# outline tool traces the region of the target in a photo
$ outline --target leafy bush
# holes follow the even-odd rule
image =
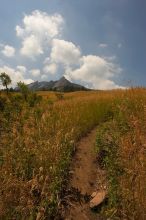
[[[30,107],[34,107],[35,105],[40,104],[42,100],[42,96],[38,95],[35,93],[31,93],[28,98],[28,102]]]

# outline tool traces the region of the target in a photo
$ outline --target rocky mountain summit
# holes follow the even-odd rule
[[[85,91],[90,90],[85,87],[81,85],[73,83],[68,80],[63,76],[63,78],[62,76],[59,80],[55,81],[52,81],[52,80],[48,82],[49,81],[40,81],[42,82],[36,81],[27,85],[30,90],[35,91],[58,91],[63,92],[80,91]],[[18,88],[15,89],[18,90]]]

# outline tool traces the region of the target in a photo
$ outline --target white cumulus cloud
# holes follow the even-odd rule
[[[54,39],[52,43],[52,47],[51,54],[50,56],[52,61],[54,62],[63,64],[67,66],[72,65],[76,65],[78,64],[80,59],[81,53],[80,49],[71,42],[63,40],[58,39]]]
[[[26,73],[27,69],[25,66],[17,66],[17,70],[18,70],[24,74]]]
[[[9,74],[14,84],[19,81],[24,81],[26,84],[34,81],[28,77],[28,74],[33,77],[37,77],[42,80],[46,80],[49,78],[49,74],[55,75],[55,74],[59,75],[63,70],[66,78],[73,82],[84,84],[88,87],[96,89],[108,89],[123,88],[116,83],[115,79],[122,71],[119,65],[115,64],[117,60],[115,56],[102,57],[97,55],[83,55],[79,46],[68,40],[63,40],[61,37],[62,30],[64,22],[64,18],[60,14],[56,14],[50,15],[47,13],[39,10],[35,10],[29,14],[25,14],[23,18],[22,23],[15,27],[17,37],[20,39],[21,43],[20,54],[26,57],[31,58],[31,61],[35,61],[38,56],[42,55],[46,58],[42,64],[40,64],[42,58],[41,56],[40,62],[38,59],[39,66],[42,70],[42,74],[39,69],[35,68],[30,70],[25,67],[22,63],[14,68],[9,67],[8,65],[4,65],[4,62],[0,60],[0,71]],[[0,44],[1,49],[1,53],[7,57],[13,57],[15,54],[15,48],[9,45]],[[98,47],[103,48],[107,48],[108,44],[104,41],[100,43],[99,42]],[[122,46],[121,42],[116,46],[119,48],[123,47]]]
[[[40,70],[38,69],[32,69],[29,71],[31,74],[32,75],[35,77],[37,77],[41,75]]]
[[[23,42],[22,43],[22,47],[20,51],[22,55],[24,55],[30,58],[34,59],[34,57],[38,55],[43,54],[43,49],[38,38],[36,36],[32,35],[30,36],[25,38]]]
[[[88,55],[89,56],[84,56],[82,57],[80,67],[74,70],[66,71],[66,76],[70,77],[73,80],[79,80],[85,84],[90,84],[92,88],[97,89],[109,89],[122,88],[111,79],[121,72],[121,68],[113,63],[108,61],[107,60],[103,58],[98,56]]]
[[[44,73],[45,73],[48,74],[46,73],[55,74],[57,71],[58,67],[56,63],[52,63],[48,65],[45,65],[43,69]]]
[[[7,57],[13,57],[15,54],[15,48],[11,46],[7,45],[5,45],[2,51],[3,55],[5,55]]]
[[[50,15],[45,12],[39,11],[40,10],[36,10],[31,13],[32,14],[26,15],[24,16],[23,21],[21,26],[19,25],[16,26],[16,35],[20,38],[22,39],[22,47],[20,51],[22,55],[24,55],[28,57],[34,58],[39,55],[43,53],[45,48],[45,45],[49,43],[51,39],[55,37],[60,36],[62,28],[64,21],[63,17],[59,14],[56,14]]]

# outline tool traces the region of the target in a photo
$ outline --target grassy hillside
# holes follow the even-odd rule
[[[97,132],[97,145],[96,147],[98,155],[100,165],[107,170],[108,188],[108,201],[107,205],[103,206],[101,211],[107,218],[114,219],[121,219],[142,220],[146,219],[146,159],[145,155],[146,145],[146,91],[142,89],[132,89],[115,98],[114,103],[112,108],[113,116],[112,120],[109,120],[100,126]]]
[[[60,96],[44,92],[45,93],[41,93],[44,97],[42,101],[31,107],[30,102],[24,102],[20,96],[16,95],[11,96],[7,99],[1,98],[1,104],[0,119],[1,123],[0,152],[1,156],[0,161],[1,168],[0,173],[0,178],[2,186],[0,193],[0,212],[3,219],[11,218],[22,219],[22,216],[27,219],[34,219],[40,215],[48,217],[54,215],[59,201],[59,193],[65,176],[67,172],[70,159],[72,153],[76,142],[80,137],[87,133],[91,128],[105,120],[110,114],[110,108],[113,98],[113,94],[103,93],[81,93],[83,92],[66,94],[65,97],[60,99]]]
[[[145,117],[146,91],[142,89],[134,89],[127,91],[91,92],[76,92],[63,95],[50,92],[38,92],[43,98],[36,102],[31,99],[25,102],[21,96],[16,94],[10,95],[8,98],[1,94],[0,103],[0,179],[1,183],[0,196],[0,217],[3,219],[44,219],[53,218],[56,214],[59,203],[60,192],[67,174],[70,161],[76,141],[84,135],[95,126],[99,124],[99,130],[97,134],[97,150],[100,154],[101,150],[106,150],[106,157],[101,161],[109,173],[109,187],[110,197],[108,206],[102,211],[108,215],[115,213],[122,216],[128,216],[130,208],[134,216],[139,216],[139,207],[143,208],[144,178],[144,168],[145,164],[144,155],[145,131]],[[121,204],[116,200],[120,197]],[[106,133],[110,140],[105,137]]]

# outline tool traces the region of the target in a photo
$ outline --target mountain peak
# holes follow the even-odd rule
[[[70,82],[65,78],[67,77],[63,76],[57,81],[67,81]]]
[[[59,79],[66,79],[65,76],[63,76]]]
[[[80,85],[76,84],[73,83],[66,79],[65,76],[62,76],[59,80],[55,81],[52,81],[52,80],[48,82],[47,81],[43,81],[39,82],[37,81],[27,85],[30,90],[35,91],[44,91],[42,90],[51,91],[49,90],[54,91],[60,91],[65,92],[78,91],[82,90],[84,91],[88,90],[88,89]],[[17,90],[18,90],[18,88],[14,88]]]
[[[72,85],[71,84],[71,82],[67,80],[63,75],[59,80],[55,83],[54,88],[63,87]]]

